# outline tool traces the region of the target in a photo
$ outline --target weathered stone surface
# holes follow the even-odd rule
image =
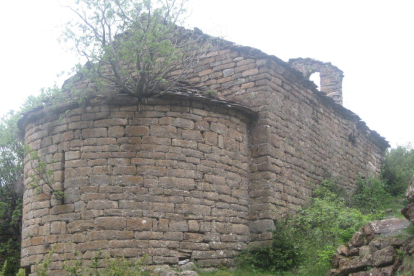
[[[374,251],[380,250],[388,246],[391,246],[395,248],[400,248],[402,245],[403,240],[396,238],[382,237],[380,236],[369,243],[369,249],[371,253],[376,252]]]
[[[411,222],[413,225],[414,223],[414,202],[411,202],[411,203],[402,209],[401,212],[405,218]]]
[[[340,255],[347,256],[349,255],[349,248],[347,246],[343,245],[342,245],[338,247],[336,253]]]
[[[414,236],[411,236],[402,242],[402,248],[405,254],[406,254],[410,255],[414,253]]]
[[[372,256],[373,261],[372,264],[377,267],[381,267],[393,264],[396,258],[397,253],[393,246],[389,246],[382,249],[373,253]]]
[[[414,174],[413,177],[412,177],[409,185],[406,191],[406,194],[405,195],[407,199],[411,202],[414,202]]]
[[[336,67],[329,63],[325,63],[308,58],[306,59],[299,58],[297,59],[292,59],[289,61],[290,65],[303,73],[305,77],[309,77],[312,73],[316,72],[320,72],[320,87],[321,85],[320,91],[326,93],[330,97],[338,104],[342,104],[342,86],[343,72]]]
[[[374,175],[378,173],[387,143],[358,120],[354,114],[319,95],[309,83],[285,63],[272,57],[256,56],[245,49],[231,47],[207,54],[189,74],[192,85],[208,90],[218,91],[220,98],[208,99],[201,93],[185,88],[176,95],[168,94],[143,100],[138,111],[137,100],[122,96],[105,101],[100,98],[91,99],[83,106],[50,117],[46,111],[36,111],[24,119],[22,124],[28,145],[39,151],[45,160],[58,159],[52,170],[58,185],[64,187],[65,205],[50,200],[44,195],[36,195],[26,180],[22,265],[33,265],[41,256],[40,241],[65,242],[72,240],[89,258],[97,248],[106,248],[111,255],[133,258],[149,253],[151,264],[175,264],[182,259],[192,259],[205,266],[233,265],[232,257],[248,245],[265,246],[273,238],[269,230],[276,230],[273,221],[288,210],[296,210],[307,202],[315,181],[322,179],[326,171],[338,176],[341,187],[350,192],[355,189],[359,173],[371,170]],[[346,265],[347,258],[356,256],[360,250],[353,245],[340,251],[339,264]],[[370,237],[355,237],[353,244],[368,244],[377,233],[369,227],[361,232],[371,232]],[[61,265],[66,253],[56,252],[56,266]],[[29,176],[30,164],[25,165],[25,174]],[[384,249],[379,246],[372,244],[377,251]],[[47,223],[39,227],[39,219]]]
[[[347,260],[347,262],[340,263],[340,265],[338,271],[339,275],[352,273],[366,270],[367,267],[372,266],[373,262],[372,257],[371,255],[366,255],[366,256],[349,260]]]
[[[393,218],[389,219],[388,219],[370,222],[368,225],[363,226],[363,229],[369,229],[367,228],[373,229],[369,231],[365,230],[364,234],[366,235],[364,236],[372,236],[372,234],[378,235],[389,236],[394,236],[400,234],[402,230],[406,229],[410,224],[406,219]]]
[[[335,269],[329,271],[328,275],[351,275],[355,276],[372,275],[392,275],[397,269],[401,262],[400,257],[396,249],[402,248],[404,254],[410,254],[407,249],[411,248],[414,238],[403,240],[393,237],[407,227],[407,221],[399,219],[387,219],[380,221],[373,221],[361,227],[359,232],[355,233],[348,245],[352,246],[349,251],[347,246],[338,246],[337,253],[333,259],[332,264]],[[370,268],[372,270],[365,271]]]
[[[355,247],[359,247],[365,245],[369,244],[368,243],[366,236],[364,235],[360,232],[356,232],[352,237],[349,243],[349,245]]]

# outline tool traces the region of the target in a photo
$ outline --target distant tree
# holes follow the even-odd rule
[[[399,195],[404,194],[409,184],[411,178],[414,174],[414,150],[410,144],[404,146],[399,146],[395,148],[390,149],[386,154],[385,162],[384,162],[382,174],[383,177],[386,181],[386,190],[391,194],[395,196]]]
[[[186,10],[185,6],[188,0],[77,0],[73,3],[64,5],[77,15],[78,21],[72,21],[67,24],[61,41],[80,56],[86,59],[87,63],[84,67],[79,66],[79,76],[88,79],[90,84],[100,87],[114,87],[120,92],[140,99],[170,90],[180,81],[186,77],[187,72],[197,64],[200,56],[207,51],[209,43],[206,35],[199,31],[190,31],[180,27],[183,23]],[[88,83],[82,90],[89,89]],[[77,82],[74,78],[71,82]]]
[[[0,242],[0,256],[4,256],[0,259],[8,261],[5,270],[5,275],[15,275],[19,267],[20,256],[20,252],[22,204],[22,191],[16,188],[22,184],[23,174],[23,159],[24,155],[22,142],[17,137],[17,121],[18,117],[14,112],[9,112],[6,116],[0,119],[0,236],[2,239]]]

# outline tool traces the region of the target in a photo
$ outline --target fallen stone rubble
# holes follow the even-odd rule
[[[414,225],[414,176],[407,190],[406,197],[411,203],[404,208],[401,212],[407,219],[401,219],[395,218],[371,222],[361,227],[359,232],[355,233],[347,245],[342,245],[337,248],[337,251],[332,261],[333,269],[328,272],[326,276],[348,275],[349,276],[384,276],[401,275],[409,275],[402,273],[409,272],[414,272],[414,236],[408,237],[404,230],[410,226],[410,222]]]

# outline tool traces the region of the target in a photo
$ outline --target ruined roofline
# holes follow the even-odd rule
[[[389,142],[375,130],[370,129],[364,121],[355,113],[342,105],[335,102],[335,100],[330,97],[325,93],[318,90],[316,85],[306,77],[299,71],[292,67],[286,62],[273,55],[269,55],[258,49],[253,47],[239,45],[226,41],[229,44],[225,47],[242,53],[246,53],[253,58],[266,59],[274,62],[283,67],[286,72],[279,72],[281,75],[295,78],[297,82],[313,92],[322,103],[329,107],[332,107],[335,111],[337,113],[345,119],[357,122],[357,127],[367,133],[373,142],[379,146],[384,150],[390,146]],[[329,64],[343,74],[343,72],[335,66],[330,63],[325,63],[318,61],[322,64]],[[290,59],[291,60],[298,60],[302,58]]]
[[[316,73],[320,73],[320,86],[319,91],[326,93],[330,97],[334,99],[337,104],[343,105],[342,81],[344,77],[343,72],[329,62],[326,63],[309,58],[298,58],[294,59],[290,59],[288,62],[291,67],[301,72],[308,80],[312,74]]]
[[[291,58],[293,59],[289,59],[288,64],[291,64],[297,61],[308,61],[323,66],[327,65],[333,68],[337,71],[340,72],[342,77],[344,77],[343,71],[336,66],[334,64],[333,66],[331,62],[324,62],[311,58]]]
[[[138,99],[127,95],[120,95],[111,98],[107,97],[103,97],[99,96],[92,96],[85,100],[85,102],[81,103],[75,99],[69,102],[67,102],[54,106],[39,106],[27,112],[23,113],[17,124],[20,130],[24,131],[25,128],[28,124],[51,114],[58,114],[73,109],[88,105],[94,106],[104,104],[116,106],[118,105],[127,106],[131,106],[138,105]],[[142,104],[151,103],[155,102],[159,99],[185,100],[196,101],[204,104],[208,104],[219,108],[232,109],[246,115],[253,120],[257,118],[258,114],[259,113],[239,103],[211,97],[197,89],[176,89],[178,90],[163,93],[162,95],[158,95],[150,98],[145,98]]]
[[[273,55],[269,55],[258,49],[253,47],[240,45],[230,41],[205,34],[200,30],[196,28],[195,31],[191,30],[186,30],[190,32],[195,32],[199,35],[202,35],[204,39],[211,39],[212,41],[216,41],[220,50],[229,49],[246,54],[250,57],[258,59],[265,59],[274,62],[282,68],[278,73],[284,77],[295,80],[298,84],[312,91],[322,103],[329,107],[331,107],[342,117],[349,120],[358,122],[357,126],[367,133],[375,143],[385,150],[385,148],[390,147],[389,142],[383,137],[375,131],[370,129],[362,119],[357,114],[346,108],[342,105],[337,103],[325,93],[318,90],[316,85],[306,77],[299,71],[291,67],[290,64]],[[171,95],[176,94],[182,97],[195,97],[199,99],[204,98],[204,100],[211,98],[202,95],[204,89],[202,87],[194,88],[189,84],[187,83],[167,93],[163,92],[165,94]],[[220,99],[216,99],[215,101],[225,103],[231,105],[231,106],[242,105]],[[320,63],[325,64],[329,64],[341,72],[343,77],[343,72],[329,63]],[[244,106],[244,108],[252,110],[245,106]],[[290,59],[294,61],[299,59]]]

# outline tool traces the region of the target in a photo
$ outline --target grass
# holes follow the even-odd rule
[[[269,272],[253,270],[248,268],[226,269],[222,269],[215,271],[204,272],[202,271],[197,271],[200,276],[320,276],[325,274],[330,268],[330,263],[325,266],[319,267],[312,266],[310,265],[295,269],[296,270],[285,272],[277,272],[273,273]]]

